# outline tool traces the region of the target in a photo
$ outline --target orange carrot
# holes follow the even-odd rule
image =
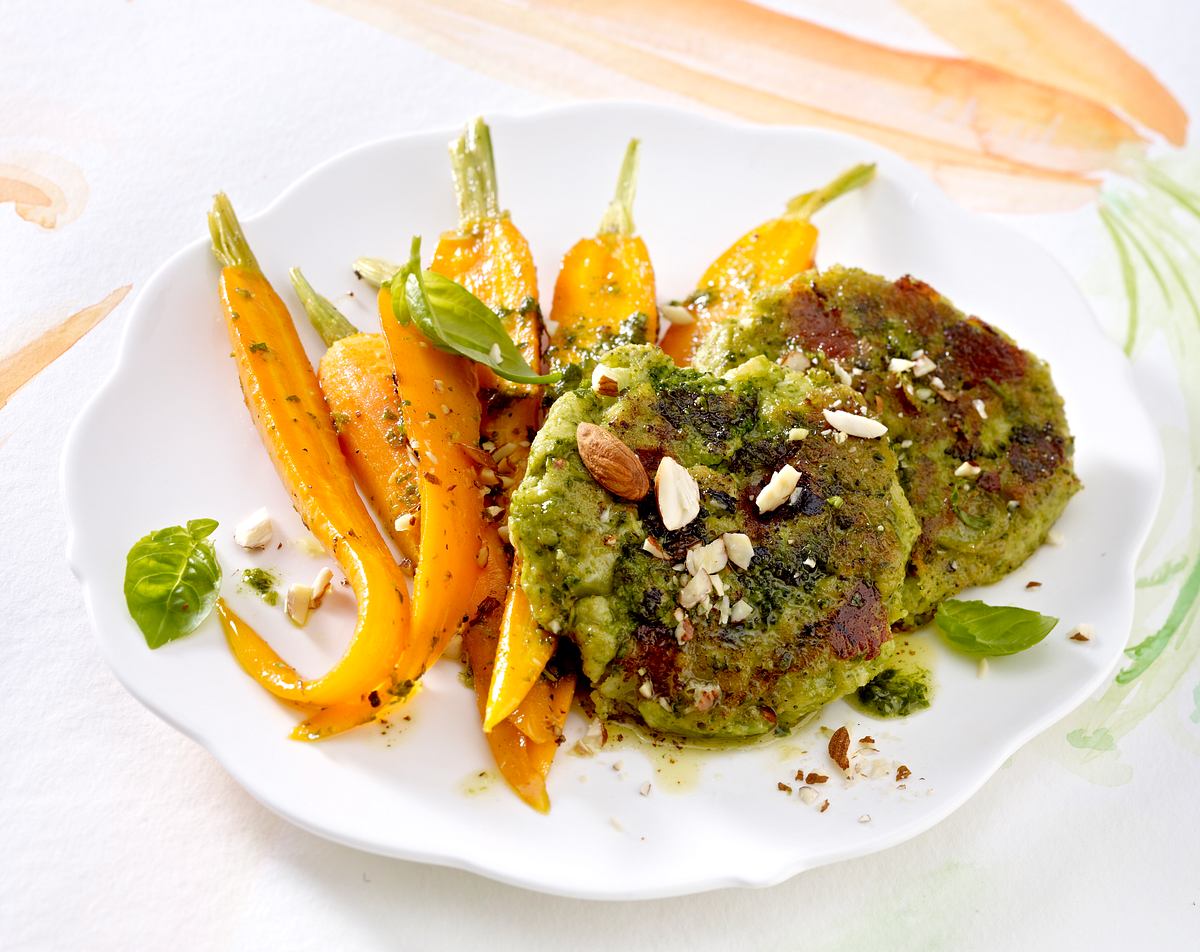
[[[537,368],[540,362],[541,324],[535,266],[527,241],[499,204],[494,155],[488,126],[479,118],[469,123],[464,134],[451,145],[451,159],[460,214],[458,229],[441,235],[430,269],[459,283],[500,314],[501,322],[530,367]],[[537,387],[499,379],[481,366],[481,384],[508,394],[537,395]]]
[[[398,665],[394,681],[414,680],[431,665],[474,610],[470,597],[481,569],[483,513],[475,463],[469,453],[478,446],[480,419],[474,363],[434,347],[413,322],[402,324],[394,315],[390,285],[379,291],[379,310],[399,392],[403,394],[402,417],[409,443],[417,454],[420,479],[420,555],[414,579],[414,605],[410,646]]]
[[[812,267],[818,232],[810,221],[811,216],[840,195],[866,184],[874,175],[874,164],[862,164],[852,168],[822,188],[796,197],[790,201],[783,215],[765,222],[743,235],[711,264],[702,276],[697,291],[683,304],[689,318],[670,325],[661,343],[662,348],[682,367],[690,364],[695,349],[716,321],[738,313],[759,290],[781,283],[794,275]]]
[[[409,613],[405,579],[360,498],[351,473],[344,461],[320,387],[287,309],[263,275],[226,196],[217,195],[209,220],[214,252],[223,265],[219,282],[222,306],[247,407],[302,520],[345,571],[358,601],[358,622],[344,657],[326,674],[316,679],[302,679],[257,633],[219,602],[220,614],[230,646],[243,669],[268,690],[285,700],[324,705],[354,700],[378,685],[409,645]]]
[[[464,632],[463,644],[472,671],[478,709],[482,719],[486,710],[487,696],[499,634],[503,602],[508,582],[505,548],[497,533],[489,528],[485,533],[491,557],[476,594],[481,606],[480,615]],[[537,742],[510,720],[504,720],[485,735],[494,760],[508,783],[526,803],[540,812],[548,812],[550,805],[545,782],[558,746],[555,738]],[[571,702],[568,696],[557,695],[551,717],[556,718],[563,711],[557,727],[558,734]],[[566,693],[573,683],[564,683],[560,691]],[[551,720],[546,732],[555,729]]]
[[[555,326],[547,356],[552,368],[578,363],[587,375],[598,353],[616,343],[656,342],[658,334],[658,315],[655,300],[654,273],[644,241],[634,234],[632,207],[636,186],[638,139],[630,141],[621,169],[615,195],[595,236],[579,240],[566,254],[556,282],[551,317]]]
[[[361,334],[331,303],[312,288],[298,268],[290,271],[291,281],[309,317],[328,347],[319,364],[318,380],[332,415],[343,454],[360,487],[403,555],[402,567],[411,572],[418,559],[419,478],[415,458],[409,451],[403,433],[400,402],[385,341],[381,334]]]
[[[556,742],[561,738],[573,697],[575,682],[574,675],[563,675],[553,681],[544,676],[535,683],[509,719],[521,732],[537,743]]]

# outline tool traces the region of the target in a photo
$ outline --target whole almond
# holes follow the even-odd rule
[[[585,466],[596,481],[612,494],[625,499],[636,501],[641,499],[649,492],[649,479],[641,462],[634,452],[610,431],[591,423],[582,422],[577,425],[576,436],[579,453]]]

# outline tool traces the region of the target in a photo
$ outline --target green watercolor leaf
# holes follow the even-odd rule
[[[1155,662],[1178,631],[1185,625],[1200,597],[1200,559],[1196,559],[1182,584],[1166,620],[1157,632],[1125,650],[1125,654],[1132,659],[1132,663],[1117,674],[1115,679],[1118,684],[1128,684],[1140,676]]]
[[[1100,751],[1111,751],[1116,749],[1116,741],[1108,728],[1100,727],[1091,732],[1078,728],[1068,733],[1067,740],[1074,748]]]
[[[464,287],[440,274],[420,268],[420,237],[414,238],[409,261],[391,280],[394,316],[402,323],[413,322],[438,349],[462,356],[489,367],[499,376],[516,383],[533,384],[550,384],[560,379],[561,373],[539,374],[529,365],[508,334],[496,313]]]
[[[218,526],[217,520],[197,519],[186,524],[153,531],[135,543],[128,553],[124,589],[128,610],[142,632],[149,647],[154,649],[193,632],[211,611],[215,603],[221,579],[221,571],[213,545],[208,538]]]
[[[975,656],[1001,656],[1014,654],[1027,649],[1042,641],[1058,623],[1060,619],[1030,610],[1007,606],[991,606],[981,601],[949,599],[940,605],[935,616],[935,623],[952,646],[965,653]]]

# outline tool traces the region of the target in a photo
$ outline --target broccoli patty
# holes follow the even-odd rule
[[[627,345],[604,356],[604,373],[621,386],[615,397],[584,387],[558,398],[532,447],[526,476],[513,497],[509,518],[512,540],[523,566],[521,581],[539,624],[576,642],[595,708],[602,717],[639,720],[658,730],[702,737],[744,738],[792,726],[808,713],[870,680],[890,653],[890,622],[899,610],[895,600],[918,527],[896,479],[896,459],[885,439],[835,436],[823,412],[850,413],[865,424],[858,396],[821,371],[798,374],[760,357],[719,377],[677,367],[656,347]],[[595,424],[625,443],[667,496],[693,478],[699,495],[695,515],[681,525],[678,511],[665,519],[654,489],[636,503],[617,497],[597,482],[581,456],[576,434],[581,423]]]
[[[907,627],[923,622],[940,601],[969,586],[994,582],[1016,568],[1037,548],[1080,485],[1072,468],[1073,444],[1061,401],[1046,364],[980,319],[965,316],[927,284],[907,276],[894,282],[855,269],[833,268],[821,273],[809,272],[760,297],[744,314],[717,326],[696,353],[695,366],[718,373],[758,354],[787,365],[827,369],[856,390],[886,425],[900,464],[900,482],[922,529],[911,554],[901,597]]]

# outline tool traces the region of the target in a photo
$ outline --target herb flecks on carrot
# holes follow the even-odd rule
[[[638,141],[629,142],[618,180],[615,196],[604,215],[596,236],[579,240],[564,257],[555,288],[551,317],[556,325],[546,357],[553,368],[579,365],[585,380],[601,352],[617,344],[651,342],[657,339],[658,323],[653,270],[644,240],[634,234],[632,207],[636,189]]]
[[[415,679],[439,657],[449,641],[476,608],[470,598],[480,571],[478,560],[482,545],[483,505],[474,462],[463,447],[477,447],[479,440],[480,414],[474,365],[469,359],[437,349],[411,320],[399,320],[405,309],[396,307],[390,285],[379,292],[379,310],[399,393],[403,394],[401,413],[407,439],[417,455],[420,499],[420,555],[414,580],[413,638],[394,676],[399,681]]]
[[[476,118],[450,147],[451,164],[459,208],[459,230],[442,235],[431,269],[460,283],[500,315],[502,324],[530,366],[537,367],[540,362],[541,325],[536,275],[528,242],[500,206],[493,148],[488,126]],[[492,731],[511,713],[537,678],[554,647],[551,639],[548,651],[526,652],[542,642],[527,610],[519,610],[525,599],[519,587],[509,587],[496,638],[505,655],[496,668],[497,683],[490,686],[495,699],[486,705],[484,730]],[[481,371],[480,384],[496,393],[489,400],[485,427],[493,444],[505,453],[496,468],[499,483],[492,502],[506,503],[509,491],[523,474],[530,439],[540,420],[540,387],[516,385]]]
[[[403,682],[398,684],[389,681],[360,699],[351,703],[332,706],[320,709],[311,714],[292,731],[291,739],[303,741],[320,741],[370,723],[386,721],[414,699],[420,689],[420,683]]]
[[[309,318],[329,348],[319,362],[318,381],[330,410],[345,460],[362,490],[403,556],[402,568],[410,573],[418,562],[420,484],[416,461],[407,445],[401,420],[401,402],[383,335],[360,333],[329,300],[316,292],[297,268],[290,271],[291,280]]]
[[[520,560],[515,558],[499,633],[484,719],[484,731],[490,732],[515,711],[538,681],[556,646],[557,638],[540,628],[533,618],[528,601],[520,584]]]
[[[809,219],[833,200],[868,183],[874,175],[874,164],[859,164],[848,170],[823,187],[797,196],[790,201],[783,215],[765,222],[743,235],[711,264],[702,277],[696,290],[684,305],[693,317],[692,322],[671,324],[661,343],[662,348],[680,365],[689,365],[695,349],[716,321],[739,312],[758,290],[781,283],[813,266],[818,233]]]
[[[536,369],[540,362],[541,322],[535,266],[528,242],[500,206],[490,131],[482,119],[475,119],[449,149],[459,208],[458,229],[441,235],[430,269],[460,284],[499,314],[504,328],[529,366]],[[532,395],[536,392],[532,386],[498,379],[485,368],[480,368],[480,385],[506,393]]]
[[[362,502],[339,447],[329,411],[288,310],[263,275],[226,196],[217,195],[209,219],[214,253],[222,265],[220,288],[222,306],[247,407],[303,522],[344,570],[358,600],[358,620],[347,651],[328,673],[316,679],[299,678],[248,624],[229,623],[233,613],[221,611],[229,642],[240,664],[269,691],[286,700],[322,705],[351,702],[381,683],[405,648],[409,632],[409,610],[403,575]]]
[[[497,765],[505,779],[524,801],[539,812],[548,812],[550,805],[545,782],[558,746],[556,738],[561,732],[570,703],[573,681],[561,678],[561,682],[549,703],[535,710],[548,720],[541,736],[552,735],[545,741],[536,741],[511,719],[504,720],[486,734],[487,742]],[[505,549],[494,529],[488,528],[485,534],[490,559],[474,596],[481,606],[479,615],[464,633],[463,644],[471,669],[479,714],[484,717],[501,622],[502,605],[508,585],[509,571]],[[529,721],[529,731],[535,732]]]

